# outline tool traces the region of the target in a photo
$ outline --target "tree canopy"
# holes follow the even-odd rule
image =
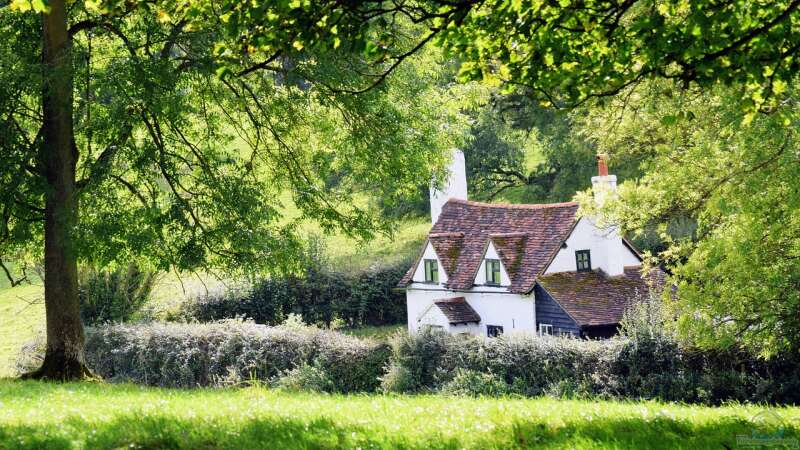
[[[797,135],[798,113],[795,101],[782,105],[780,114],[757,115],[749,125],[741,125],[747,113],[740,109],[738,89],[722,87],[708,90],[680,90],[669,83],[657,82],[632,89],[612,101],[609,108],[593,110],[583,125],[601,150],[610,153],[612,159],[633,155],[646,155],[643,177],[621,183],[618,199],[596,212],[622,224],[627,231],[639,234],[651,227],[657,228],[669,246],[655,260],[671,269],[678,290],[667,297],[678,319],[675,326],[691,341],[706,346],[745,344],[767,355],[800,349],[800,298],[798,294],[800,246],[800,190],[796,181],[800,175],[800,148]],[[697,231],[675,239],[668,229],[676,217],[688,217],[697,223]],[[587,196],[584,204],[591,207]]]

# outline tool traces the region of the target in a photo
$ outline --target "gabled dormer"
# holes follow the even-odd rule
[[[442,263],[431,242],[428,240],[424,251],[418,263],[413,276],[412,281],[416,283],[421,283],[443,285],[447,282],[448,275],[442,266]]]
[[[508,287],[512,284],[507,270],[493,242],[490,240],[487,245],[473,284],[476,286]]]

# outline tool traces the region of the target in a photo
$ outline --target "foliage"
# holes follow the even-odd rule
[[[323,367],[319,364],[315,362],[315,364],[304,363],[299,366],[284,372],[277,380],[275,384],[278,388],[293,391],[331,392],[333,389],[333,383]]]
[[[390,229],[389,223],[370,205],[357,204],[353,193],[367,191],[386,202],[394,202],[429,179],[444,162],[442,151],[457,143],[461,132],[458,103],[471,96],[469,87],[450,88],[438,80],[442,73],[436,52],[421,53],[378,88],[362,96],[339,95],[324,87],[338,78],[354,75],[338,65],[349,58],[345,55],[305,55],[288,62],[273,76],[254,73],[223,82],[215,76],[211,61],[214,36],[157,20],[144,11],[131,12],[125,21],[76,7],[73,22],[85,15],[107,24],[91,30],[91,54],[87,35],[76,31],[73,47],[78,101],[76,128],[79,158],[77,190],[81,202],[75,244],[81,258],[102,266],[136,258],[149,259],[157,268],[187,270],[209,266],[240,273],[279,268],[295,268],[300,247],[295,221],[282,220],[282,192],[289,189],[303,219],[313,218],[327,230],[338,230],[361,239]],[[41,225],[31,213],[41,208],[41,186],[36,170],[36,152],[30,147],[41,124],[24,112],[41,108],[35,103],[40,87],[35,78],[18,74],[37,73],[38,57],[35,17],[3,10],[0,24],[5,40],[0,51],[0,59],[14,62],[14,70],[4,72],[0,110],[7,111],[2,164],[7,170],[0,179],[0,191],[10,214],[4,214],[3,254],[27,252],[37,257],[41,242]],[[343,174],[335,185],[326,182],[333,173]],[[452,124],[446,129],[437,126],[442,120]],[[90,74],[85,60],[92,61]]]
[[[667,335],[638,334],[635,339],[619,339],[604,341],[585,341],[572,339],[514,335],[491,339],[468,338],[432,331],[411,335],[397,335],[392,343],[392,356],[387,373],[383,378],[383,389],[392,392],[415,392],[438,391],[472,394],[507,393],[536,396],[650,399],[717,404],[730,400],[776,403],[799,403],[797,374],[800,360],[789,356],[764,361],[745,351],[706,351],[682,347]]]
[[[750,124],[742,124],[747,115],[738,108],[739,94],[736,89],[721,86],[705,92],[674,90],[669,84],[653,83],[627,92],[624,99],[613,100],[609,110],[597,110],[587,118],[586,129],[590,130],[599,147],[612,155],[651,154],[644,177],[637,181],[630,179],[620,186],[618,200],[610,199],[601,212],[634,234],[657,229],[667,248],[657,261],[670,265],[677,292],[667,299],[678,318],[676,325],[682,336],[701,346],[728,347],[744,344],[766,356],[787,352],[794,354],[800,349],[800,294],[796,288],[800,280],[800,267],[796,263],[800,250],[800,192],[795,181],[800,174],[796,101],[783,104],[781,114],[756,116]],[[683,217],[696,224],[696,229],[677,237],[669,230],[676,217]]]
[[[500,197],[516,202],[533,203],[570,201],[576,192],[591,187],[590,179],[596,174],[596,150],[591,142],[587,140],[582,132],[580,117],[585,113],[582,109],[571,114],[540,106],[524,93],[501,94],[495,90],[488,104],[473,111],[475,122],[471,128],[472,138],[465,149],[471,195],[477,198],[489,200]],[[613,172],[624,179],[641,176],[639,167],[641,158],[634,156],[616,159]]]
[[[267,6],[229,1],[219,4],[202,0],[186,3],[159,2],[163,21],[188,21],[198,30],[217,26],[224,37],[216,53],[218,61],[235,65],[220,68],[221,75],[237,71],[236,56],[258,52],[265,62],[302,51],[333,52],[344,49],[365,55],[364,65],[375,73],[370,80],[341,81],[340,89],[357,92],[368,90],[415,52],[433,40],[464,61],[459,68],[463,78],[497,80],[524,87],[536,98],[556,104],[576,104],[590,98],[610,96],[644,79],[659,77],[708,88],[719,82],[737,85],[744,109],[750,113],[779,104],[798,69],[794,56],[800,37],[793,24],[800,13],[796,1],[736,1],[636,0],[621,2],[605,0],[553,2],[495,0],[482,2],[416,1],[370,1],[351,3],[298,1],[273,3]],[[411,43],[403,39],[396,26],[401,17],[426,26]],[[106,0],[100,10],[106,14],[125,10],[122,0]]]
[[[798,439],[799,408],[768,408],[764,406],[733,404],[718,408],[651,402],[626,402],[537,399],[478,399],[462,397],[361,395],[349,396],[289,393],[257,387],[219,390],[188,390],[145,388],[138,386],[95,383],[63,384],[1,381],[0,394],[4,414],[0,415],[0,447],[23,449],[60,448],[114,448],[133,447],[182,449],[363,448],[429,449],[434,448],[614,448],[628,450],[657,447],[661,449],[684,448],[701,449],[736,448],[738,435],[750,437],[754,431],[769,436],[782,430],[784,439]],[[757,420],[768,411],[783,420],[768,429]]]
[[[142,270],[136,265],[132,263],[125,268],[121,267],[111,271],[106,271],[85,267],[79,273],[79,297],[81,308],[81,317],[85,325],[91,325],[108,322],[130,321],[134,316],[148,301],[153,291],[156,280],[156,273]]]
[[[14,361],[14,371],[19,374],[28,373],[40,367],[44,358],[46,341],[43,335],[39,334],[33,339],[26,342],[18,349],[18,352]]]
[[[452,379],[442,386],[442,392],[447,394],[465,396],[501,396],[509,392],[509,385],[502,379],[492,373],[482,373],[461,368],[457,368]]]
[[[0,8],[0,65],[6,69],[0,77],[0,253],[28,261],[39,259],[47,246],[45,303],[50,321],[47,354],[43,367],[30,376],[61,379],[85,376],[82,327],[77,296],[77,267],[79,262],[105,267],[124,261],[139,260],[159,270],[223,269],[230,276],[297,271],[301,242],[297,225],[313,218],[327,232],[338,231],[363,240],[392,230],[391,222],[369,203],[358,204],[355,193],[368,192],[392,205],[444,166],[444,151],[460,141],[462,121],[458,109],[462,96],[453,94],[448,87],[429,83],[442,73],[441,55],[428,52],[415,55],[424,64],[404,64],[377,88],[360,96],[347,95],[331,86],[366,78],[359,52],[314,49],[292,44],[293,53],[263,61],[253,45],[241,55],[225,55],[226,43],[246,36],[226,36],[232,14],[220,13],[216,5],[193,3],[175,4],[132,2],[52,2],[5,2]],[[405,20],[394,24],[395,43],[410,42],[419,27]],[[302,216],[292,221],[284,216],[280,193],[289,191]],[[335,185],[328,182],[333,174],[343,174]],[[31,8],[44,14],[25,14]],[[444,119],[451,127],[437,126]]]
[[[258,323],[274,325],[280,324],[292,313],[299,314],[306,323],[329,326],[338,319],[345,327],[376,326],[401,323],[406,319],[404,295],[394,289],[410,263],[404,259],[396,263],[383,266],[375,265],[353,275],[346,275],[313,263],[302,277],[291,275],[283,277],[275,276],[257,281],[253,287],[233,287],[214,290],[186,302],[181,307],[180,318],[204,322],[239,317],[246,317]]]
[[[286,380],[277,383],[287,386],[313,382],[314,386],[335,392],[366,392],[376,390],[389,354],[386,344],[363,340],[311,327],[268,327],[240,321],[228,321],[215,324],[160,324],[118,325],[89,329],[87,335],[87,363],[95,372],[109,380],[134,382],[146,385],[180,387],[215,386],[254,381],[270,382],[289,376]]]

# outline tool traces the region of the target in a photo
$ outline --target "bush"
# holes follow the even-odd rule
[[[102,377],[114,381],[127,381],[151,385],[173,387],[217,386],[254,381],[270,382],[290,374],[297,368],[302,372],[292,375],[297,379],[308,375],[306,366],[313,366],[324,371],[331,383],[329,389],[334,392],[353,392],[374,391],[379,385],[379,378],[387,364],[390,351],[387,345],[310,327],[270,327],[249,322],[231,320],[223,323],[203,324],[166,324],[158,323],[108,326],[87,329],[87,360],[89,367]]]
[[[281,324],[291,313],[300,314],[306,323],[328,326],[334,322],[341,322],[347,327],[384,325],[402,323],[406,320],[406,305],[403,293],[395,291],[395,287],[411,263],[404,261],[393,265],[372,267],[354,276],[349,277],[313,263],[302,277],[290,275],[264,279],[247,288],[243,287],[212,291],[189,301],[182,305],[179,317],[185,320],[207,322],[242,317],[251,319],[257,323],[271,325]]]
[[[278,388],[287,390],[296,391],[330,392],[334,390],[334,385],[328,374],[325,370],[318,362],[312,365],[305,363],[298,367],[289,370],[283,373],[277,380],[275,384]]]
[[[91,268],[83,268],[79,273],[79,297],[82,319],[85,324],[90,325],[109,322],[129,321],[141,309],[148,300],[153,290],[156,279],[155,273],[141,270],[137,265],[131,264],[126,268],[120,268],[113,271],[104,271]]]
[[[483,373],[461,368],[458,368],[450,381],[443,385],[442,392],[453,395],[468,396],[500,396],[510,393],[510,386],[493,373]]]
[[[716,404],[730,400],[777,403],[800,403],[800,383],[796,375],[800,366],[800,358],[787,356],[765,361],[743,351],[715,351],[683,348],[667,335],[639,335],[638,339],[621,338],[604,341],[589,341],[559,338],[545,338],[527,335],[509,335],[491,339],[455,336],[435,331],[425,331],[413,336],[399,335],[392,340],[392,354],[387,374],[382,378],[383,390],[408,393],[432,391],[470,395],[489,395],[512,393],[530,396],[547,395],[557,397],[606,397],[634,399],[655,399]]]
[[[14,362],[14,369],[16,373],[20,375],[36,371],[40,368],[43,362],[46,348],[46,337],[42,334],[38,334],[34,339],[23,344],[18,353]]]

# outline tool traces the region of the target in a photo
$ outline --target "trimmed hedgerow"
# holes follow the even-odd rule
[[[334,332],[308,327],[270,327],[242,321],[228,321],[223,323],[203,324],[166,324],[160,323],[129,325],[118,325],[89,329],[87,333],[87,363],[98,375],[113,381],[127,381],[155,386],[176,387],[217,386],[253,381],[276,382],[279,378],[310,366],[324,371],[329,384],[323,384],[332,392],[353,392],[374,391],[379,385],[379,379],[387,363],[390,351],[386,344],[350,337]]]
[[[685,349],[666,336],[642,336],[636,339],[625,338],[597,341],[515,335],[491,339],[454,336],[433,329],[414,335],[396,335],[392,343],[392,356],[387,372],[382,379],[382,388],[387,391],[410,393],[440,391],[473,395],[486,395],[490,392],[504,392],[528,396],[546,395],[560,397],[597,397],[663,400],[715,404],[730,400],[776,403],[800,403],[800,381],[796,375],[800,370],[800,358],[785,356],[765,361],[743,351]]]

